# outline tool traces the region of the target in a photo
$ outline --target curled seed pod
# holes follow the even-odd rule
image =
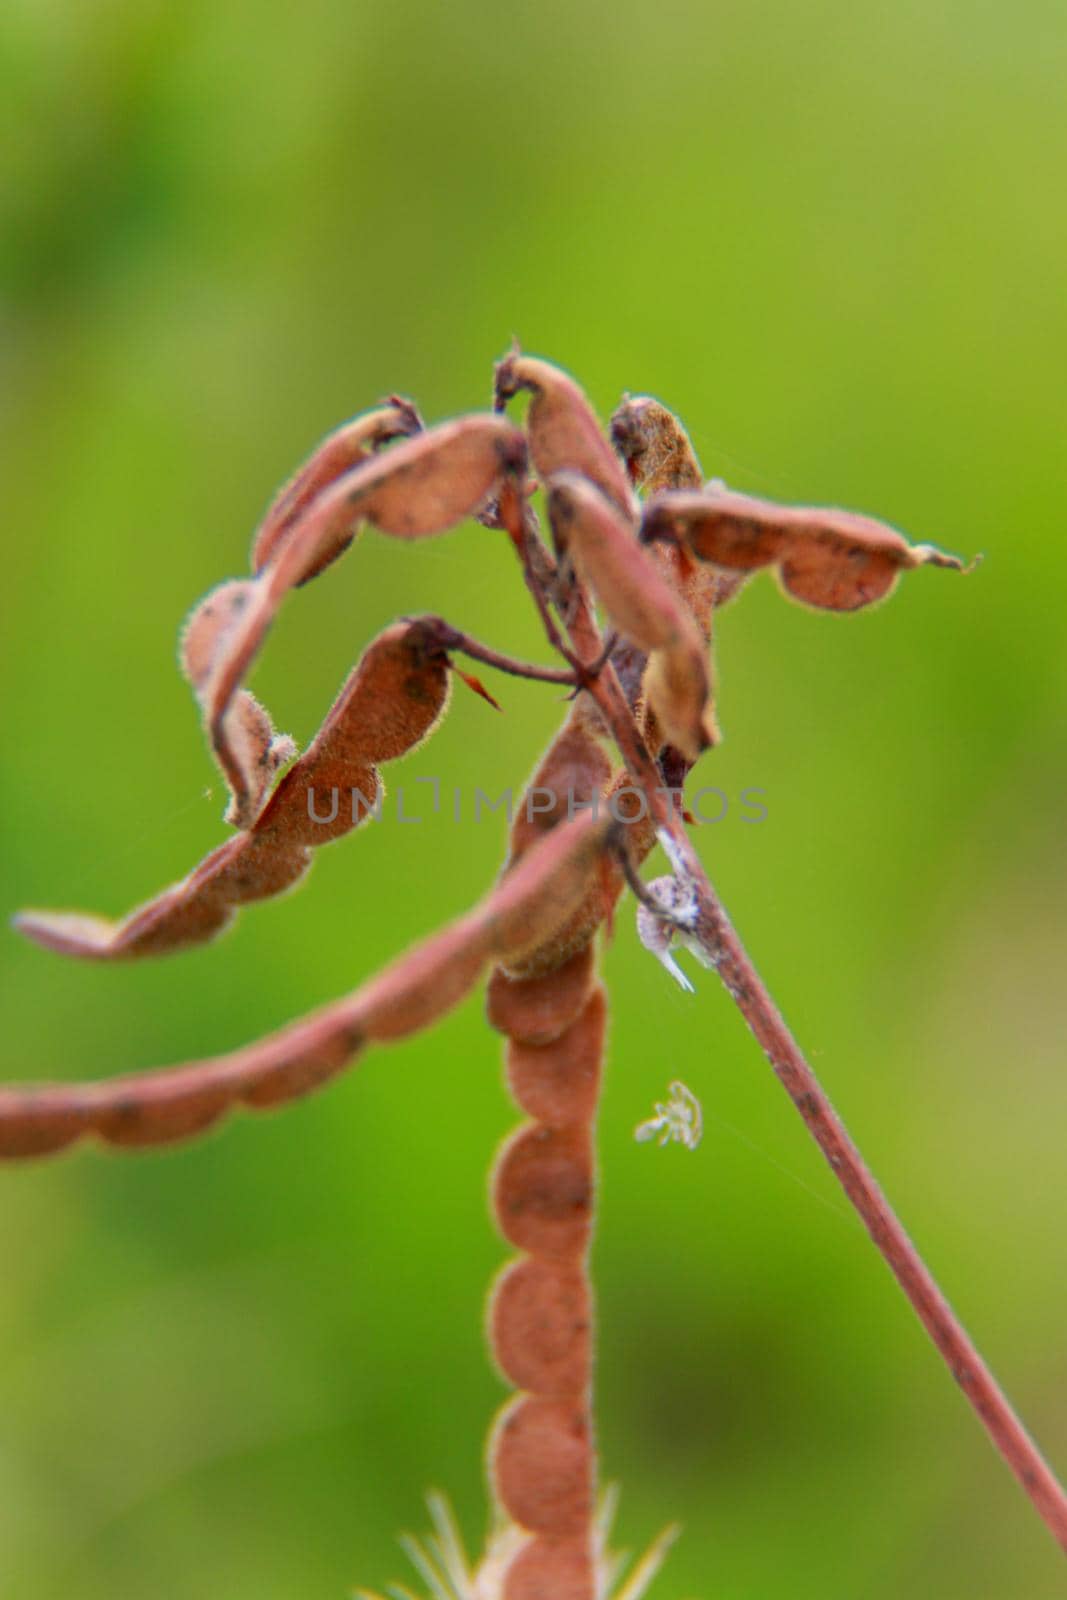
[[[247,827],[254,820],[280,767],[297,754],[294,741],[275,732],[269,713],[248,690],[239,690],[227,702],[219,714],[217,743],[226,751],[226,762],[220,764],[231,792],[225,820],[236,826]],[[203,708],[210,692],[213,676],[246,612],[258,599],[255,580],[231,580],[209,592],[191,614],[183,628],[179,653],[182,668]]]
[[[310,849],[350,832],[372,809],[381,786],[376,763],[395,759],[414,748],[428,735],[448,704],[449,678],[446,653],[429,643],[418,621],[393,625],[373,641],[343,687],[311,746],[286,774],[249,829],[215,850],[188,876],[118,922],[75,913],[26,911],[15,919],[15,927],[36,942],[59,953],[97,960],[157,955],[202,942],[228,924],[238,906],[274,895],[293,885],[310,866]]]
[[[889,594],[901,572],[928,564],[962,571],[963,561],[930,545],[912,545],[892,527],[868,517],[846,511],[787,507],[753,497],[715,489],[699,493],[682,492],[662,494],[647,504],[642,536],[650,541],[663,537],[680,539],[698,559],[734,571],[747,572],[774,565],[784,592],[821,610],[850,611],[874,603]]]
[[[593,1507],[593,1452],[588,1413],[580,1401],[521,1395],[506,1408],[498,1421],[489,1452],[496,1494],[507,1513],[524,1529],[556,1539],[580,1537],[589,1529]]]
[[[548,1397],[581,1396],[588,1388],[591,1365],[592,1335],[591,1295],[584,1267],[525,1256],[509,1263],[498,1279],[491,1296],[489,1311],[489,1343],[502,1375],[517,1388]]]
[[[527,452],[522,432],[504,418],[488,413],[474,413],[435,427],[377,457],[352,478],[346,499],[352,514],[391,536],[416,539],[442,532],[479,510],[507,477],[524,477]]]
[[[495,405],[499,410],[520,391],[529,391],[532,397],[527,422],[533,465],[544,480],[565,469],[580,473],[602,490],[626,516],[636,516],[637,506],[624,469],[612,450],[589,403],[580,387],[560,367],[514,350],[496,365],[494,388]]]
[[[650,656],[642,687],[665,738],[692,761],[719,737],[709,703],[711,688],[704,642],[686,606],[635,538],[629,525],[593,486],[573,473],[555,475],[548,484],[548,509],[554,533],[599,598],[615,628]]]
[[[436,1020],[466,995],[489,960],[499,959],[517,937],[515,929],[527,919],[532,940],[544,940],[554,917],[565,915],[584,891],[582,872],[592,871],[606,831],[582,816],[539,843],[477,909],[401,957],[368,985],[267,1037],[228,1054],[198,1062],[86,1085],[56,1084],[0,1090],[0,1160],[53,1153],[89,1133],[120,1145],[148,1145],[182,1139],[203,1129],[234,1105],[269,1108],[310,1091],[343,1069],[366,1042],[399,1039]],[[536,1197],[528,1192],[533,1169],[528,1161],[524,1167],[531,1216],[536,1220]],[[567,1147],[558,1147],[565,1181]]]
[[[282,542],[313,500],[338,478],[365,462],[373,452],[394,440],[418,434],[424,427],[414,403],[402,397],[392,396],[387,404],[350,420],[326,437],[308,460],[278,492],[254,538],[251,563],[253,572],[258,573],[273,560]],[[298,581],[304,583],[322,571],[348,547],[359,525],[339,529],[333,541],[324,540]]]
[[[340,554],[365,520],[396,538],[419,538],[444,531],[474,512],[508,475],[524,473],[525,443],[522,432],[501,417],[488,413],[465,416],[402,441],[383,454],[370,457],[306,502],[274,546],[274,557],[242,591],[230,584],[215,592],[229,609],[224,628],[217,622],[210,652],[203,642],[211,630],[199,606],[186,630],[186,657],[192,636],[195,671],[190,669],[210,742],[233,795],[227,819],[244,828],[253,820],[261,793],[250,783],[246,763],[231,743],[230,707],[286,594]]]

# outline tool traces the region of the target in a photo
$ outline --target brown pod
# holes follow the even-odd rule
[[[547,509],[558,546],[571,556],[582,578],[589,583],[615,628],[646,651],[671,645],[692,624],[676,595],[661,575],[646,549],[637,542],[631,523],[596,487],[574,472],[556,473],[547,482]]]
[[[230,1097],[223,1085],[205,1083],[195,1089],[163,1097],[148,1096],[139,1092],[126,1098],[113,1098],[96,1120],[95,1132],[108,1143],[120,1147],[140,1148],[177,1142],[199,1133],[218,1120],[230,1103]]]
[[[502,478],[525,473],[526,449],[523,433],[505,418],[488,413],[472,413],[402,442],[354,473],[347,489],[342,481],[327,493],[344,497],[351,513],[386,533],[401,538],[420,538],[442,532],[475,513],[499,486]]]
[[[213,588],[198,602],[183,624],[179,641],[179,658],[183,673],[198,694],[203,690],[215,668],[225,641],[254,600],[260,589],[254,579],[225,580]]]
[[[613,775],[596,712],[590,708],[585,696],[578,697],[562,729],[542,759],[520,802],[511,833],[508,873],[540,837],[567,823],[569,818],[596,816],[602,824],[612,821],[603,803]],[[588,881],[584,895],[543,941],[511,953],[504,964],[511,979],[544,978],[587,950],[596,930],[610,910],[619,879],[606,855]]]
[[[368,459],[371,453],[390,441],[419,433],[423,425],[412,401],[393,395],[387,405],[361,415],[342,425],[323,440],[308,460],[278,492],[254,538],[251,565],[256,574],[271,561],[290,530],[313,500],[337,479]],[[307,582],[343,553],[356,531],[356,526],[340,531],[332,542],[324,541],[298,582]]]
[[[626,463],[634,486],[649,497],[663,490],[701,490],[704,476],[688,434],[679,419],[659,401],[647,396],[625,397],[611,419],[611,437],[616,448]],[[710,640],[712,612],[735,595],[745,581],[745,575],[718,571],[693,560],[682,548],[660,543],[652,547],[657,563],[684,600],[705,638]]]
[[[594,1194],[591,1131],[585,1127],[554,1129],[534,1123],[521,1126],[505,1143],[497,1158],[492,1177],[493,1212],[505,1237],[520,1250],[545,1257],[574,1259],[581,1256],[589,1245]]]
[[[627,516],[634,517],[638,509],[624,468],[607,441],[596,416],[580,386],[559,367],[515,350],[504,357],[495,368],[494,395],[498,410],[522,390],[532,394],[527,423],[533,464],[543,480],[560,471],[573,470],[598,486]]]
[[[552,1127],[593,1121],[599,1094],[601,1065],[606,1024],[606,1000],[602,987],[595,989],[577,1020],[551,1044],[533,1045],[512,1038],[505,1049],[509,1090],[521,1108],[537,1121]]]
[[[592,1515],[594,1455],[587,1412],[583,1402],[521,1395],[507,1407],[498,1420],[490,1446],[490,1460],[497,1497],[508,1515],[524,1529],[560,1540],[585,1534]]]
[[[588,581],[618,632],[650,656],[642,687],[665,738],[692,761],[719,737],[710,704],[711,684],[705,642],[684,601],[647,550],[636,542],[631,527],[597,489],[574,474],[558,474],[549,481],[548,508],[557,541],[572,554],[580,574]]]
[[[375,805],[379,789],[376,763],[392,761],[420,746],[447,709],[451,683],[445,652],[428,647],[425,630],[418,622],[393,624],[372,642],[342,688],[312,744],[282,780],[257,823],[255,832],[318,846],[346,833]],[[337,815],[331,820],[321,820],[333,808],[335,794]]]
[[[614,828],[610,818],[595,819],[580,815],[553,830],[537,847],[538,871],[529,870],[528,864],[535,852],[531,851],[506,872],[494,894],[491,908],[494,921],[494,948],[502,964],[514,970],[516,963],[533,951],[557,948],[557,936],[577,907],[583,904],[589,892],[596,893],[608,840]],[[557,965],[578,947],[562,949],[550,964]]]
[[[349,1065],[361,1051],[365,1042],[364,1034],[353,1022],[308,1043],[298,1040],[271,1054],[260,1070],[246,1075],[238,1094],[241,1103],[253,1109],[268,1109],[301,1097],[316,1090]]]
[[[590,814],[595,801],[599,813],[599,801],[612,777],[612,765],[604,746],[593,727],[588,710],[581,699],[576,701],[563,726],[540,761],[519,803],[511,831],[509,863],[515,861],[542,835],[577,815]]]
[[[223,621],[204,620],[199,606],[187,628],[185,653],[196,687],[210,741],[233,796],[227,820],[246,828],[255,817],[264,788],[242,747],[242,723],[250,720],[248,710],[235,717],[234,706],[244,692],[240,688],[287,593],[333,560],[349,544],[364,519],[396,537],[415,538],[441,532],[474,513],[507,476],[525,473],[525,443],[522,433],[503,418],[487,413],[467,416],[407,439],[381,456],[368,456],[309,499],[298,492],[298,504],[281,537],[270,540],[271,558],[249,583],[224,585],[209,602],[216,614],[224,601],[229,614]],[[254,741],[265,715],[259,707],[249,731]],[[293,751],[284,744],[272,770]],[[206,678],[202,667],[217,636]]]
[[[625,395],[610,420],[610,434],[614,447],[625,463],[635,487],[649,494],[665,489],[701,489],[703,480],[699,462],[684,426],[669,409],[653,397]]]
[[[912,545],[891,526],[860,514],[830,509],[788,507],[724,490],[710,490],[700,494],[685,492],[662,494],[648,504],[644,521],[644,537],[653,539],[664,534],[682,539],[699,559],[727,568],[746,571],[777,564],[782,588],[793,597],[818,608],[839,611],[856,610],[887,596],[901,571],[928,564],[962,571],[962,560],[928,545]]]
[[[524,1257],[510,1263],[498,1279],[490,1301],[489,1338],[494,1357],[504,1376],[517,1388],[547,1397],[582,1396],[588,1389],[591,1363],[592,1333],[591,1297],[585,1270],[579,1265]]]
[[[405,1037],[426,1027],[460,1003],[477,981],[493,949],[490,927],[474,913],[429,939],[412,951],[407,961],[396,964],[368,985],[360,1004],[356,1020],[369,1041],[386,1042]]]
[[[674,745],[690,763],[694,763],[703,751],[717,744],[721,737],[711,700],[711,676],[706,647],[693,629],[692,636],[681,639],[668,649],[651,652],[642,681],[642,690],[650,710],[654,713],[663,741]]]
[[[587,818],[580,818],[539,842],[477,909],[393,962],[373,982],[276,1033],[222,1057],[88,1085],[50,1085],[34,1089],[0,1089],[0,1158],[47,1154],[92,1131],[113,1142],[145,1145],[190,1136],[236,1103],[267,1106],[306,1092],[341,1070],[367,1042],[399,1039],[434,1020],[466,995],[488,962],[508,950],[525,916],[537,937],[541,936],[546,905],[567,908],[580,895],[586,876],[595,869],[604,834]],[[514,1217],[521,1234],[572,1253],[587,1232],[591,1179],[591,1152],[580,1139],[537,1150],[538,1162],[518,1156],[504,1182],[505,1196],[527,1215]],[[225,859],[245,848],[239,838],[221,851]]]
[[[119,959],[163,954],[203,942],[226,926],[239,906],[276,895],[295,884],[311,864],[310,848],[341,837],[365,819],[381,788],[375,763],[393,760],[420,744],[447,707],[451,684],[445,652],[429,645],[424,625],[414,622],[393,624],[372,642],[347,680],[312,744],[287,772],[248,829],[215,849],[185,878],[124,918],[114,922],[77,913],[24,911],[15,921],[20,932],[56,952],[91,959]]]
[[[16,1160],[36,1158],[59,1152],[83,1135],[90,1126],[89,1113],[75,1092],[65,1086],[35,1090],[9,1091],[0,1089],[0,1160]],[[5,1102],[13,1105],[12,1115],[4,1116]]]
[[[556,1540],[538,1536],[529,1541],[511,1562],[504,1578],[503,1600],[599,1600],[595,1564],[589,1535],[581,1534],[568,1539]]]
[[[255,580],[231,580],[216,586],[194,609],[183,626],[179,646],[180,664],[210,725],[211,739],[232,796],[225,817],[233,826],[248,827],[254,819],[279,768],[297,752],[292,739],[276,733],[269,713],[249,691],[237,687],[236,680],[220,700],[217,691],[232,651],[242,652],[241,643],[262,604],[262,586]]]
[[[491,1026],[509,1038],[533,1045],[547,1045],[567,1030],[583,1010],[592,988],[595,962],[593,945],[590,941],[568,959],[548,973],[534,978],[514,979],[499,967],[494,970],[487,988],[486,1015]]]

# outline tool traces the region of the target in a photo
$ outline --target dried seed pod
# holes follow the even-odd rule
[[[594,484],[627,516],[635,517],[638,509],[624,469],[610,446],[589,403],[579,386],[561,368],[515,350],[504,357],[495,368],[494,396],[497,410],[524,389],[532,394],[527,423],[531,454],[535,468],[543,480],[561,471],[578,471]]]
[[[603,731],[595,711],[581,695],[534,773],[517,809],[512,829],[507,871],[511,870],[536,840],[576,815],[593,815],[609,824],[613,821],[601,802],[612,781],[612,768],[603,743]],[[587,947],[620,891],[621,881],[610,859],[602,858],[597,874],[589,882],[586,895],[546,942],[513,954],[504,964],[510,978],[528,978],[552,973]]]
[[[665,490],[700,490],[703,486],[703,473],[689,437],[680,420],[658,400],[647,396],[624,396],[610,423],[612,442],[626,464],[632,483],[647,497]],[[711,613],[734,596],[745,581],[745,575],[720,572],[693,561],[683,547],[659,545],[658,554],[678,592],[682,595],[706,639],[711,637]]]
[[[599,1593],[589,1535],[583,1533],[567,1539],[557,1540],[537,1535],[523,1547],[509,1565],[505,1576],[502,1600],[596,1600]]]
[[[293,739],[275,733],[269,713],[249,691],[240,689],[225,702],[216,720],[215,746],[226,755],[225,763],[220,762],[230,790],[230,800],[224,820],[245,829],[254,822],[279,769],[297,753]],[[180,645],[180,661],[202,707],[210,693],[213,676],[244,616],[259,597],[255,580],[231,580],[210,591],[185,622]]]
[[[504,1377],[527,1391],[506,1410],[489,1439],[490,1468],[496,1496],[505,1514],[534,1535],[507,1568],[503,1595],[595,1597],[595,1542],[592,1514],[595,1467],[590,1406],[592,1347],[592,1293],[587,1270],[593,1193],[593,1133],[605,1023],[605,991],[595,986],[578,1018],[572,1017],[577,957],[558,969],[568,974],[559,991],[561,1013],[553,1029],[546,1019],[548,987],[542,978],[511,980],[506,1012],[526,1035],[554,1035],[538,1046],[513,1036],[507,1050],[509,1084],[521,1104],[539,1119],[518,1129],[498,1154],[491,1185],[494,1213],[502,1234],[526,1253],[506,1268],[495,1285],[488,1313],[489,1343]],[[517,996],[524,987],[532,992],[525,1007]]]
[[[589,1245],[593,1197],[592,1154],[589,1132],[581,1127],[552,1128],[536,1122],[521,1126],[505,1144],[497,1160],[493,1182],[494,1213],[505,1237],[516,1247],[533,1255],[570,1260],[580,1257]]]
[[[580,1401],[523,1395],[511,1403],[499,1418],[490,1451],[496,1492],[507,1514],[525,1529],[556,1539],[582,1536],[589,1530],[593,1508],[593,1449],[587,1408]]]
[[[692,761],[719,737],[710,706],[710,671],[706,662],[704,643],[689,612],[619,513],[593,486],[574,473],[556,474],[548,483],[548,507],[554,533],[599,598],[614,626],[650,657],[642,686],[664,737]]]
[[[30,1157],[55,1152],[90,1132],[114,1144],[137,1146],[175,1141],[200,1131],[236,1104],[268,1108],[306,1093],[345,1068],[364,1044],[402,1038],[435,1021],[463,998],[486,965],[511,949],[525,920],[531,941],[545,941],[556,919],[566,916],[585,890],[582,873],[591,873],[607,838],[605,828],[581,816],[538,843],[477,909],[398,959],[368,985],[265,1038],[226,1055],[190,1064],[84,1085],[58,1084],[0,1090],[0,1159]],[[525,1163],[530,1216],[536,1219],[537,1198],[528,1191],[533,1167]]]
[[[515,1100],[528,1115],[548,1126],[559,1127],[574,1123],[590,1123],[595,1115],[600,1083],[600,1068],[606,1024],[606,1005],[602,988],[595,988],[579,1017],[549,1043],[535,1044],[511,1037],[506,1052],[508,1086]],[[527,980],[536,985],[540,980]]]
[[[251,826],[263,797],[263,785],[256,782],[243,749],[234,747],[230,709],[284,597],[339,554],[365,520],[395,537],[418,538],[441,532],[475,512],[507,475],[524,473],[525,444],[521,431],[501,417],[487,413],[465,416],[405,440],[382,455],[367,458],[308,501],[273,546],[275,555],[254,580],[221,586],[198,607],[186,629],[184,655],[203,713],[208,737],[233,796],[226,818],[241,828]]]
[[[663,489],[701,489],[703,482],[701,469],[688,434],[678,418],[654,397],[625,395],[610,420],[610,436],[615,449],[624,461],[634,486],[649,495]]]
[[[560,950],[559,963],[574,953],[571,948],[560,949],[560,930],[568,927],[575,910],[597,895],[607,842],[617,829],[611,818],[577,816],[555,828],[541,848],[538,859],[554,862],[551,874],[544,872],[540,881],[530,884],[524,871],[528,855],[505,872],[494,899],[495,949],[502,963],[513,972],[530,959],[531,953],[549,948]]]
[[[522,431],[502,417],[487,413],[474,413],[440,425],[398,445],[370,462],[353,477],[346,498],[352,515],[395,537],[415,539],[441,533],[474,514],[498,490],[503,479],[525,477],[526,447]]]
[[[584,1011],[593,985],[595,965],[593,946],[590,941],[560,964],[537,978],[513,978],[501,967],[494,970],[487,989],[486,1010],[487,1019],[493,1028],[517,1041],[534,1046],[547,1045],[561,1036]]]
[[[275,556],[283,540],[314,499],[334,481],[368,459],[373,452],[396,439],[413,436],[422,430],[423,424],[414,403],[400,396],[391,396],[388,403],[375,410],[357,416],[328,435],[310,457],[277,494],[254,538],[251,563],[253,572],[258,574]],[[299,580],[302,584],[318,574],[347,548],[359,526],[339,529],[333,541],[323,541]]]
[[[489,1340],[496,1362],[505,1378],[518,1389],[551,1398],[583,1395],[588,1388],[592,1356],[592,1314],[590,1289],[584,1267],[524,1256],[510,1262],[499,1277],[491,1295],[489,1311]]]
[[[374,806],[380,787],[377,763],[394,760],[416,747],[428,735],[448,705],[449,679],[446,653],[428,641],[422,625],[417,621],[393,625],[374,640],[350,675],[309,749],[287,772],[248,830],[214,850],[191,874],[118,922],[72,913],[23,911],[14,925],[35,942],[64,954],[99,960],[161,954],[204,941],[229,923],[239,905],[272,896],[293,885],[309,867],[312,848],[342,836],[360,823]]]
[[[888,596],[901,572],[928,564],[962,571],[963,561],[930,545],[912,545],[891,526],[859,514],[845,511],[780,506],[773,502],[726,491],[710,489],[702,493],[664,493],[648,503],[642,529],[644,539],[676,538],[700,560],[735,571],[748,572],[766,566],[776,567],[782,588],[792,597],[821,609],[850,612]]]
[[[519,859],[536,840],[573,816],[600,808],[600,802],[612,778],[612,767],[598,722],[584,699],[579,697],[572,707],[563,725],[539,763],[517,808],[510,838],[509,863]]]

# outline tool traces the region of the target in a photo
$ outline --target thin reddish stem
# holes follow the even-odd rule
[[[673,805],[627,703],[611,662],[586,680],[585,688],[598,706],[636,785],[642,790],[652,818],[674,843],[676,862],[693,888],[698,903],[696,934],[710,954],[722,980],[878,1249],[993,1443],[1022,1486],[1034,1508],[1062,1548],[1067,1552],[1067,1494],[1044,1458],[926,1266],[835,1111],[736,934]],[[569,633],[587,664],[599,659],[601,646],[595,625],[587,611]]]
[[[496,651],[451,625],[445,619],[435,616],[421,616],[401,619],[407,622],[418,625],[427,638],[443,650],[456,651],[508,675],[526,679],[573,687],[576,682],[575,671],[565,668],[554,668],[526,662]]]
[[[843,1125],[761,979],[710,884],[702,874],[696,884],[698,899],[697,936],[712,956],[724,984],[897,1281],[995,1445],[1057,1541],[1067,1551],[1067,1496],[944,1296]]]

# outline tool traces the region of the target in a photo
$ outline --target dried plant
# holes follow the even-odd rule
[[[425,429],[413,404],[395,397],[331,435],[278,497],[254,538],[251,576],[221,584],[196,607],[183,633],[182,660],[230,796],[227,818],[236,831],[185,878],[116,923],[74,912],[27,911],[15,920],[23,933],[51,950],[91,960],[160,955],[214,937],[242,906],[292,887],[309,867],[313,848],[353,829],[380,801],[381,769],[429,737],[446,709],[453,674],[490,699],[457,658],[572,690],[570,707],[517,810],[503,874],[483,901],[347,996],[231,1054],[82,1086],[56,1085],[0,1090],[0,1156],[44,1156],[91,1134],[113,1146],[148,1147],[197,1134],[234,1106],[272,1107],[312,1090],[349,1065],[364,1049],[426,1029],[488,973],[487,1020],[505,1037],[507,1082],[525,1118],[498,1155],[491,1180],[495,1218],[516,1255],[495,1283],[488,1316],[491,1353],[516,1393],[492,1427],[489,1465],[499,1526],[480,1565],[471,1570],[443,1501],[433,1499],[434,1536],[407,1547],[431,1595],[521,1600],[595,1600],[618,1583],[619,1569],[605,1551],[612,1503],[598,1514],[592,1406],[592,1288],[588,1272],[595,1189],[595,1136],[607,1008],[594,942],[627,888],[636,897],[641,941],[683,983],[668,946],[677,939],[719,975],[976,1413],[1054,1535],[1067,1549],[1067,1500],[931,1278],[822,1092],[736,936],[688,839],[682,789],[693,763],[718,740],[711,648],[714,615],[758,568],[773,568],[786,595],[826,612],[854,611],[886,598],[901,574],[924,565],[960,569],[961,561],[852,512],[781,507],[704,482],[685,429],[656,399],[624,397],[606,437],[579,387],[557,367],[514,350],[497,365],[494,409]],[[364,525],[401,540],[430,538],[473,516],[509,540],[559,666],[533,666],[481,644],[439,616],[400,619],[371,643],[301,756],[244,684],[282,601],[340,557]],[[637,1137],[699,1141],[700,1107],[678,1081]],[[634,1600],[651,1579],[669,1541],[665,1535],[617,1594]],[[645,883],[639,867],[659,840],[671,874]],[[520,391],[530,395],[524,429],[500,413]],[[544,541],[531,497],[543,489],[551,538]]]

